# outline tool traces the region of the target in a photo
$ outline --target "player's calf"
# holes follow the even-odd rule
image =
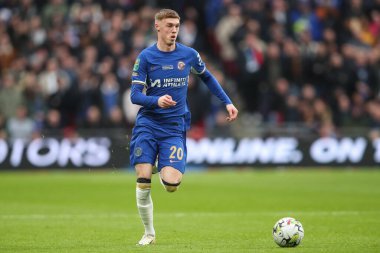
[[[139,178],[137,179],[136,190],[136,197],[137,207],[143,224],[145,229],[145,231],[144,235],[151,235],[153,238],[155,235],[155,231],[153,225],[153,203],[150,192],[151,190],[151,179],[147,178]]]

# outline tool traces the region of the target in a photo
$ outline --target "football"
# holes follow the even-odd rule
[[[302,225],[301,222],[293,218],[289,217],[284,217],[286,218],[282,218],[276,222],[273,228],[273,236],[275,243],[279,245],[281,247],[294,247],[298,246],[301,242],[304,236],[304,230]]]

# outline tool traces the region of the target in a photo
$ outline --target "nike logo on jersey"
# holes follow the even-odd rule
[[[151,66],[149,70],[152,71],[162,68],[161,67],[160,65],[154,65],[156,66]]]

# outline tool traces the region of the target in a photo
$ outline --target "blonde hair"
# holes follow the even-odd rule
[[[180,16],[179,15],[176,11],[169,9],[161,9],[160,11],[156,13],[155,18],[156,21],[160,21],[164,19],[171,18],[175,18],[180,20]]]

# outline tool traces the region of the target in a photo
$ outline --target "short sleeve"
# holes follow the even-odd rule
[[[200,54],[197,51],[193,50],[193,55],[194,55],[191,65],[191,72],[198,75],[203,74],[205,72],[206,68],[205,64],[201,58]]]
[[[142,52],[137,58],[134,64],[132,75],[132,84],[137,84],[146,85],[147,73],[147,62],[145,57]]]

